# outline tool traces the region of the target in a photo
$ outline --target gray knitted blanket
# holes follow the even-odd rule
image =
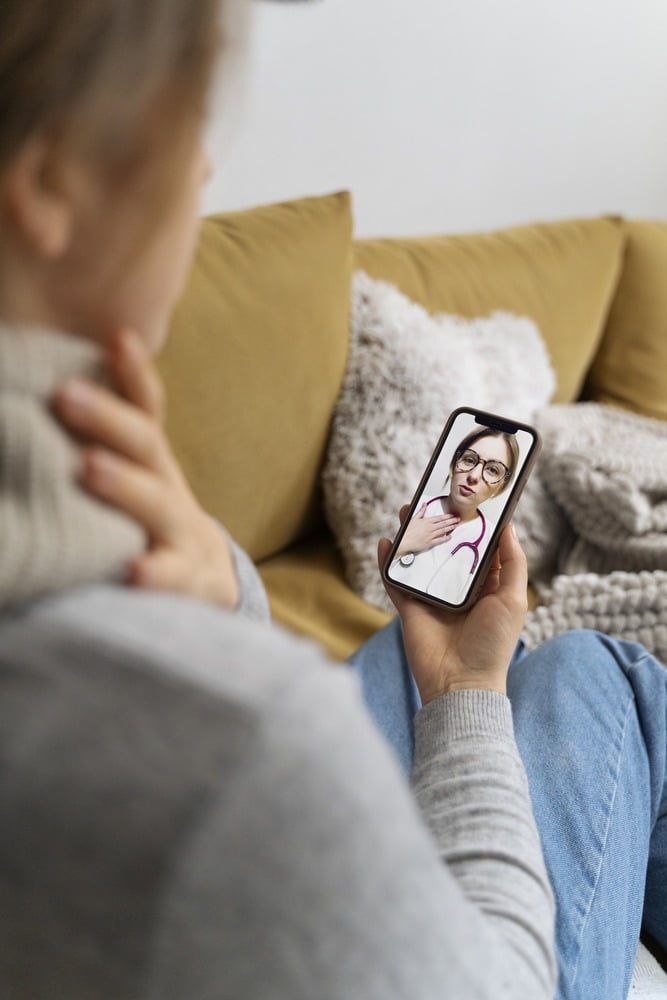
[[[523,638],[529,648],[551,636],[571,628],[595,628],[615,636],[640,641],[663,662],[667,662],[667,424],[594,403],[579,403],[571,405],[545,407],[536,419],[545,443],[536,471],[518,507],[515,522],[528,558],[531,579],[537,588],[539,604],[527,617]]]

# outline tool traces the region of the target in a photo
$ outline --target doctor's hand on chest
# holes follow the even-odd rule
[[[408,553],[417,553],[431,548],[446,541],[455,527],[459,524],[460,518],[454,514],[442,512],[442,507],[438,504],[437,513],[433,514],[428,509],[428,504],[424,502],[409,523],[395,556],[400,557]]]

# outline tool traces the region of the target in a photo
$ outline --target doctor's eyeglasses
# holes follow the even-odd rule
[[[488,485],[495,485],[509,477],[510,471],[504,463],[494,459],[488,460],[483,460],[472,448],[465,451],[456,459],[454,467],[456,471],[469,473],[481,463],[482,465],[482,477]]]

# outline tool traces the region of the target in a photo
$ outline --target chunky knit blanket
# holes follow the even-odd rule
[[[530,647],[555,634],[574,628],[595,628],[618,637],[640,641],[663,662],[667,662],[667,424],[594,403],[581,403],[546,407],[536,419],[545,443],[537,468],[518,507],[515,522],[528,557],[531,580],[537,585],[539,604],[527,617],[523,638]]]

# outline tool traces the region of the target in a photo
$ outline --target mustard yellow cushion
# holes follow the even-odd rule
[[[602,341],[592,368],[588,385],[591,397],[599,401],[623,406],[641,414],[660,419],[667,420],[667,222],[626,222],[628,236],[623,268]]]
[[[314,639],[336,660],[345,660],[376,631],[390,619],[391,615],[367,603],[353,592],[345,581],[342,560],[332,536],[323,533],[259,564],[258,568],[268,593],[272,618],[294,632]]]
[[[343,192],[209,217],[202,222],[190,279],[173,318],[170,338],[158,362],[166,387],[168,404],[167,431],[183,469],[204,508],[219,519],[253,558],[260,559],[281,550],[321,522],[318,483],[332,409],[342,380],[347,350],[352,226],[349,194]]]
[[[576,400],[598,344],[619,273],[624,239],[622,221],[613,217],[518,226],[488,233],[418,238],[361,240],[355,243],[354,266],[397,285],[409,297],[434,313],[446,311],[469,317],[484,315],[497,308],[529,316],[537,323],[546,342],[557,377],[556,403]]]

